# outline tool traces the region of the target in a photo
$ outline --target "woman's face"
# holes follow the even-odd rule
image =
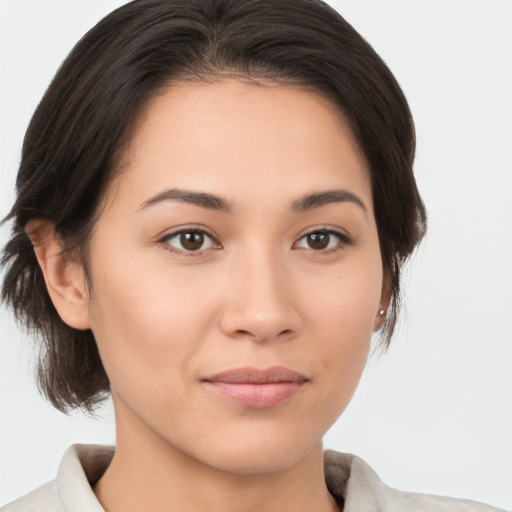
[[[90,276],[93,288],[88,302],[89,320],[111,383],[119,429],[213,467],[248,473],[280,469],[291,466],[320,444],[323,435],[350,402],[365,364],[372,332],[379,326],[378,310],[387,302],[382,291],[383,275],[368,171],[346,125],[327,100],[299,89],[272,84],[258,85],[229,80],[218,83],[175,85],[151,102],[136,128],[125,168],[109,188],[90,243]]]

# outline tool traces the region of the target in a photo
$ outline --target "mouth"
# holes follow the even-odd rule
[[[284,367],[273,367],[265,369],[259,369],[247,367],[225,371],[202,380],[206,388],[231,400],[246,407],[255,408],[268,408],[278,406],[289,400],[299,392],[306,384],[308,380],[304,375]]]

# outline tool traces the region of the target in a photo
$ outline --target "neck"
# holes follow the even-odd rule
[[[338,509],[326,486],[324,477],[322,444],[318,443],[307,455],[291,467],[268,473],[241,474],[212,467],[177,449],[141,425],[130,421],[128,429],[122,421],[117,423],[117,438],[115,455],[108,469],[94,488],[94,492],[106,511],[113,512],[133,512],[147,510],[158,512],[177,510],[184,512],[208,511],[213,512],[299,512],[303,511],[334,512]]]

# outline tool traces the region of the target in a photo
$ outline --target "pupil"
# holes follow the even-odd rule
[[[308,235],[308,242],[311,248],[316,249],[324,249],[328,246],[329,242],[329,234],[325,233],[315,233]]]
[[[185,249],[194,251],[200,249],[204,242],[204,235],[199,232],[187,232],[181,234],[180,240],[181,244]]]

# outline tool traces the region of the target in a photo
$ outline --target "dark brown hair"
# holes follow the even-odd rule
[[[61,320],[51,301],[25,228],[31,219],[42,218],[53,220],[67,252],[86,248],[102,193],[118,167],[125,141],[129,145],[129,129],[148,100],[174,82],[190,80],[217,80],[227,75],[294,84],[314,90],[330,99],[347,121],[370,168],[375,213],[384,271],[391,288],[391,302],[382,334],[384,342],[388,344],[396,322],[400,293],[400,269],[425,232],[426,216],[412,173],[415,145],[414,127],[406,100],[393,75],[369,44],[334,10],[319,0],[136,0],[109,14],[81,39],[63,63],[34,114],[25,137],[17,182],[17,199],[7,219],[13,220],[12,236],[3,253],[2,263],[6,268],[1,297],[25,326],[39,335],[43,343],[38,373],[39,387],[59,410],[81,407],[90,411],[109,393],[109,381],[102,365],[92,332],[72,329]]]

